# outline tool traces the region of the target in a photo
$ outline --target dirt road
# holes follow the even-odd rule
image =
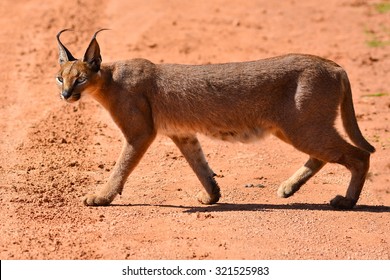
[[[381,10],[373,1],[357,0],[328,0],[325,6],[316,1],[283,1],[282,5],[267,0],[213,1],[118,1],[82,0],[54,1],[44,4],[39,1],[6,1],[0,3],[0,151],[0,259],[390,259],[390,134],[389,130],[390,104],[390,12]],[[359,124],[366,138],[378,149],[372,157],[370,174],[357,207],[352,211],[335,211],[327,203],[336,195],[345,193],[350,174],[344,167],[329,164],[294,196],[287,199],[276,198],[277,186],[305,162],[307,157],[273,137],[250,145],[226,143],[199,137],[210,164],[217,173],[222,192],[220,203],[210,206],[199,205],[194,197],[201,186],[174,144],[168,138],[158,137],[127,182],[123,194],[108,207],[91,208],[83,206],[80,198],[105,183],[121,149],[121,135],[105,111],[91,99],[84,98],[74,106],[60,101],[54,79],[58,67],[55,35],[62,28],[74,28],[76,32],[63,34],[63,41],[76,57],[82,56],[93,33],[100,27],[111,28],[98,36],[104,62],[137,57],[147,58],[156,63],[177,63],[194,64],[252,60],[294,52],[316,54],[336,61],[346,69],[351,81]]]

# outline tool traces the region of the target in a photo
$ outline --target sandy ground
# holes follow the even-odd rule
[[[326,1],[294,0],[278,2],[266,0],[214,1],[103,1],[99,0],[37,1],[0,1],[0,145],[0,259],[390,259],[390,253],[390,131],[390,12],[379,12],[375,1],[355,0],[330,0]],[[352,84],[355,106],[360,127],[366,137],[378,150],[372,157],[370,173],[357,207],[352,211],[334,211],[327,202],[336,195],[345,193],[350,174],[344,167],[329,164],[294,196],[287,199],[277,198],[277,186],[306,161],[306,156],[273,137],[250,145],[232,144],[200,137],[208,162],[217,173],[223,196],[218,205],[201,206],[194,197],[202,187],[170,139],[158,137],[127,182],[123,194],[108,207],[90,208],[82,204],[81,197],[105,183],[121,149],[122,137],[106,112],[92,100],[84,98],[74,106],[60,101],[55,82],[58,55],[55,36],[59,29],[74,28],[76,32],[63,34],[63,41],[76,57],[82,57],[92,35],[98,28],[105,27],[112,29],[98,35],[104,62],[137,57],[147,58],[156,63],[174,63],[197,64],[252,60],[294,52],[316,54],[336,61],[347,70]]]

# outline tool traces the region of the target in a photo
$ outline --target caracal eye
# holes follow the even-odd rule
[[[87,78],[83,77],[78,77],[76,81],[77,84],[82,84],[86,82],[87,80]]]
[[[61,76],[57,76],[56,79],[57,83],[62,84],[63,82],[63,78]]]

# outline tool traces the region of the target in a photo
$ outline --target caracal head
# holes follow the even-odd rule
[[[56,80],[59,90],[61,98],[68,102],[73,102],[78,101],[83,93],[93,90],[93,89],[96,84],[96,80],[99,75],[100,67],[102,59],[100,53],[100,49],[96,39],[96,34],[105,29],[101,29],[94,34],[90,43],[84,55],[83,59],[76,59],[65,46],[61,43],[60,38],[61,33],[69,29],[61,30],[57,35],[57,38],[59,50],[59,59],[60,69],[56,76]]]

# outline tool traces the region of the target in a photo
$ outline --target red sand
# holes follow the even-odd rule
[[[389,13],[379,13],[369,0],[328,0],[324,6],[309,0],[292,0],[276,6],[272,1],[226,1],[120,1],[78,0],[41,2],[43,1],[1,1],[0,6],[0,74],[2,85],[0,96],[0,259],[390,259],[390,187],[390,138],[389,127],[390,105],[390,76]],[[199,137],[210,164],[217,173],[222,192],[220,203],[210,206],[198,205],[195,195],[202,187],[175,146],[168,138],[158,137],[127,182],[122,196],[117,198],[110,207],[89,208],[82,204],[81,197],[105,183],[121,149],[121,135],[105,111],[92,100],[85,98],[73,106],[60,101],[54,78],[58,68],[55,36],[59,29],[73,27],[76,32],[63,34],[63,41],[76,57],[82,56],[94,31],[102,27],[112,28],[98,36],[104,62],[144,56],[154,62],[195,64],[253,60],[293,52],[316,54],[336,61],[347,70],[351,81],[359,124],[366,138],[377,147],[377,152],[373,155],[370,173],[357,207],[352,211],[335,211],[327,203],[336,195],[345,193],[350,174],[344,167],[329,164],[294,196],[287,199],[277,198],[277,186],[306,161],[306,156],[273,137],[250,145],[232,144]],[[264,186],[248,188],[248,184]]]

